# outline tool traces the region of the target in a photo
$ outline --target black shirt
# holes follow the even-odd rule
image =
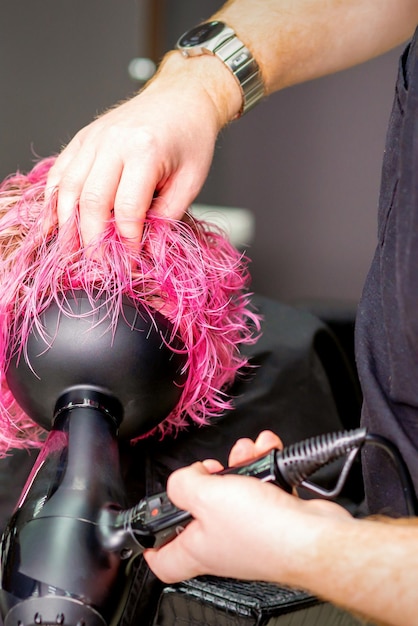
[[[418,45],[416,32],[413,41],[407,48],[401,58],[394,102],[389,125],[383,165],[378,224],[378,242],[359,308],[356,333],[357,364],[364,396],[362,422],[371,431],[385,436],[398,446],[408,466],[417,492],[418,488]],[[363,460],[368,512],[401,515],[405,513],[404,501],[398,477],[387,456],[378,449],[366,447]]]

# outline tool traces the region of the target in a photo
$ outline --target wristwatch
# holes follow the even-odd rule
[[[220,21],[210,21],[201,24],[183,34],[177,42],[176,47],[186,57],[198,56],[204,54],[212,54],[217,56],[229,69],[236,79],[242,91],[243,97],[243,104],[239,115],[244,114],[258,103],[264,97],[264,86],[259,66],[250,51],[236,35],[232,28]]]

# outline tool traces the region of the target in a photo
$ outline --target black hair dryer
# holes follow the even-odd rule
[[[183,345],[174,337],[171,324],[161,315],[125,299],[116,325],[104,295],[92,301],[82,290],[65,296],[61,304],[48,307],[41,318],[42,325],[34,328],[28,339],[26,358],[11,354],[6,376],[15,399],[31,418],[50,432],[24,488],[14,513],[2,537],[0,549],[0,613],[6,626],[117,626],[129,593],[133,560],[147,548],[158,547],[175,537],[191,520],[190,514],[175,507],[165,493],[153,494],[128,509],[119,461],[118,438],[131,439],[147,433],[164,420],[181,398],[186,358]],[[272,482],[289,491],[300,485],[323,497],[332,498],[340,492],[356,454],[368,442],[386,449],[398,467],[410,514],[418,510],[408,469],[394,446],[383,438],[360,429],[323,435],[271,452],[248,464],[226,470]],[[340,457],[347,457],[335,489],[327,491],[306,480],[319,468]]]
[[[137,509],[126,509],[125,492],[120,470],[117,438],[130,439],[149,432],[167,416],[179,401],[184,380],[185,355],[180,341],[172,337],[172,327],[167,318],[125,298],[118,319],[114,325],[105,294],[92,301],[83,290],[64,295],[62,303],[49,306],[42,315],[42,326],[33,329],[27,343],[27,359],[12,354],[6,375],[8,384],[17,402],[32,419],[50,432],[43,446],[2,539],[1,552],[0,608],[5,626],[36,626],[57,624],[63,626],[105,626],[118,623],[128,583],[131,558],[137,554],[132,537],[132,521]],[[151,533],[149,545],[153,545]]]

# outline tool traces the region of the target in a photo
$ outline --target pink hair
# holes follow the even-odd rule
[[[29,173],[10,175],[0,186],[0,455],[4,455],[8,449],[39,445],[45,434],[18,406],[8,388],[5,373],[9,350],[25,353],[25,342],[33,326],[40,328],[40,314],[53,301],[60,302],[64,293],[77,289],[84,289],[93,300],[93,294],[106,294],[109,300],[112,319],[117,320],[123,294],[146,304],[153,310],[158,310],[169,319],[173,326],[173,333],[181,338],[187,350],[187,376],[179,403],[158,428],[163,436],[184,427],[190,420],[203,424],[231,407],[232,400],[225,391],[246,362],[239,349],[240,344],[254,342],[260,327],[258,316],[251,309],[248,288],[250,278],[246,259],[231,245],[223,232],[213,226],[188,215],[182,222],[149,215],[145,223],[142,247],[137,250],[120,239],[111,216],[107,229],[96,243],[87,249],[82,247],[77,212],[64,228],[57,229],[55,197],[48,203],[43,199],[47,175],[54,158],[40,160]]]

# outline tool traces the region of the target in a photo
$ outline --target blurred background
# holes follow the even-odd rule
[[[223,132],[218,143],[213,168],[197,203],[246,209],[251,217],[243,243],[250,258],[254,292],[291,303],[331,301],[356,306],[375,244],[376,218],[381,161],[387,123],[391,107],[399,49],[360,67],[289,89],[273,96]],[[182,2],[175,0],[65,0],[2,0],[0,27],[0,131],[1,135],[0,174],[2,178],[17,169],[28,170],[36,158],[54,154],[83,126],[108,107],[133,94],[141,84],[138,80],[149,67],[136,59],[149,59],[156,63],[185,30],[211,15],[223,2],[210,0]]]

